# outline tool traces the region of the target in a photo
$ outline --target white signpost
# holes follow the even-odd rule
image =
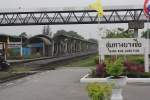
[[[21,48],[22,45],[21,42],[9,42],[8,44],[8,48]]]
[[[113,39],[115,38],[111,39],[112,38],[108,39],[102,39],[100,44],[100,48],[99,51],[101,56],[106,55],[142,55],[140,54],[144,55],[145,67],[145,72],[149,72],[149,60],[148,56],[150,53],[149,49],[148,46],[149,48],[149,43],[148,39],[136,38],[119,38]]]

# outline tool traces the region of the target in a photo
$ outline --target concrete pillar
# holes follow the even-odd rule
[[[75,40],[73,40],[73,54],[75,51]]]
[[[86,50],[89,51],[89,44],[90,43],[86,42]]]
[[[45,45],[43,41],[43,56],[45,56]]]
[[[65,52],[67,55],[68,51],[68,41],[65,41]]]
[[[77,51],[77,40],[75,40],[75,46],[74,44],[75,48],[75,54]]]
[[[59,50],[58,46],[58,42],[57,41],[56,48],[56,55],[58,55],[58,48]]]
[[[72,53],[72,39],[70,42],[70,53]]]
[[[62,44],[61,46],[61,40],[59,43],[59,55],[61,55],[61,48]]]
[[[73,39],[72,46],[72,50],[74,54],[74,41]]]
[[[54,56],[54,52],[55,48],[54,40],[52,40],[52,56]]]
[[[66,41],[68,42],[67,49],[68,55],[70,52],[70,40]]]
[[[138,32],[138,29],[134,29],[134,38],[140,38],[140,36]]]
[[[79,43],[79,52],[81,52],[81,40]]]

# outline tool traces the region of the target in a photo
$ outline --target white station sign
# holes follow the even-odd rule
[[[8,48],[20,48],[22,46],[20,42],[12,42],[8,43]]]
[[[102,39],[101,44],[100,42],[101,47],[100,49],[100,53],[104,55],[123,55],[134,54],[132,55],[137,54],[144,54],[146,49],[147,44],[148,45],[147,43],[149,42],[146,42],[146,39],[130,38],[117,38],[115,39]]]

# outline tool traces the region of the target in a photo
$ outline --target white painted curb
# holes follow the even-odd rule
[[[80,80],[81,83],[88,83],[101,82],[107,82],[106,78],[88,78],[89,74],[86,75],[82,78]],[[127,78],[127,83],[150,83],[150,78]]]

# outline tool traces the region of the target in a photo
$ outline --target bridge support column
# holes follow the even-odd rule
[[[140,36],[138,32],[138,29],[134,29],[134,38],[140,38]]]
[[[58,57],[59,49],[59,43],[57,43],[56,46],[56,54]]]
[[[70,54],[70,40],[68,40],[67,45],[67,53]]]
[[[70,52],[72,55],[73,51],[73,40],[71,40],[70,47],[71,52]]]
[[[81,47],[82,45],[80,40],[79,47],[79,52],[81,52],[82,48]]]
[[[68,52],[68,41],[66,41],[65,44],[65,54],[69,53]]]
[[[73,40],[73,53],[75,53],[75,40]]]
[[[45,56],[45,45],[43,41],[43,56]]]
[[[52,56],[54,56],[54,52],[55,48],[54,40],[52,40]]]

